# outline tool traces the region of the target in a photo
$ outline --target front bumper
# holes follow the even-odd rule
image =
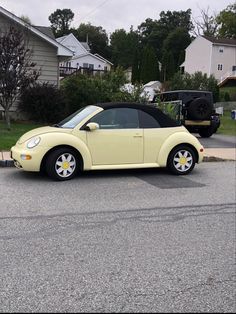
[[[21,168],[26,171],[32,171],[36,172],[40,171],[40,168],[42,160],[49,148],[41,147],[43,146],[38,146],[32,149],[26,149],[25,146],[17,144],[11,148],[11,156],[14,162],[14,164],[17,168]],[[29,160],[25,159],[25,156],[29,156],[31,157]]]

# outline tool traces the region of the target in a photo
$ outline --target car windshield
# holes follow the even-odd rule
[[[98,107],[96,106],[87,106],[87,107],[80,109],[60,122],[59,123],[54,125],[54,127],[69,128],[73,128],[77,126],[85,117],[96,111],[97,111]]]

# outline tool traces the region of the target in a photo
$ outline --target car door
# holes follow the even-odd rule
[[[144,144],[144,163],[151,164],[156,163],[159,153],[161,147],[164,141],[168,138],[170,131],[169,127],[168,130],[165,128],[161,128],[160,123],[152,116],[148,113],[143,111],[139,111],[139,115],[140,127],[143,128]]]
[[[138,164],[143,163],[143,129],[139,129],[139,117],[136,109],[128,108],[110,108],[99,113],[89,121],[94,122],[99,124],[99,129],[86,132],[87,136],[87,144],[91,154],[93,165],[111,165],[134,164]]]

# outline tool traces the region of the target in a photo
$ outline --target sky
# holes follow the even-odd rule
[[[148,18],[159,20],[159,15],[161,11],[185,11],[190,8],[192,11],[192,15],[196,20],[201,16],[200,11],[201,9],[208,10],[209,14],[218,13],[226,8],[229,4],[233,4],[236,0],[151,0],[0,0],[0,6],[20,17],[23,15],[29,17],[33,25],[50,26],[50,23],[48,19],[49,15],[58,9],[71,9],[74,14],[74,18],[70,26],[77,28],[82,23],[90,23],[95,26],[102,26],[106,31],[108,35],[116,30],[122,28],[129,32],[131,25],[134,29]]]

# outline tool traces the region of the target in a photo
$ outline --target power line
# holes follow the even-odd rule
[[[83,20],[93,13],[99,8],[103,6],[107,1],[108,1],[110,0],[105,0],[102,2],[92,10],[86,15],[81,19],[80,18],[81,22]]]

